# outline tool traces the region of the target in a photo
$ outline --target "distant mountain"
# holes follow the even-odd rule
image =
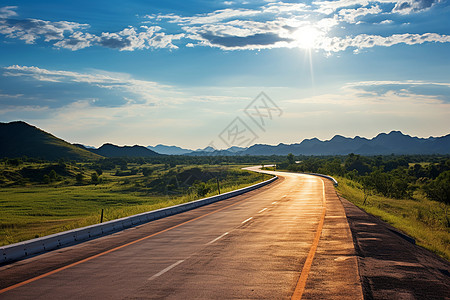
[[[147,146],[147,148],[160,154],[173,155],[184,155],[193,152],[193,150],[187,149],[182,148],[177,146],[170,146],[159,144],[155,146]]]
[[[231,147],[225,150],[233,153],[238,153],[246,150],[247,148],[240,147],[234,146]]]
[[[242,152],[233,152],[226,150],[217,150],[207,151],[201,150],[197,150],[187,154],[185,155],[190,156],[233,156],[238,155]]]
[[[71,144],[79,148],[86,150],[88,150],[88,151],[93,149],[97,149],[96,147],[84,145],[85,144],[73,143],[75,144]]]
[[[82,160],[99,159],[101,156],[75,146],[36,127],[21,121],[15,121],[17,122],[4,123],[0,123],[0,157],[8,157],[12,158],[25,156],[30,157],[48,160],[57,160],[61,159],[74,160]]]
[[[412,137],[404,134],[399,131],[392,131],[388,134],[382,132],[372,139],[362,138],[358,136],[354,138],[349,138],[338,135],[334,136],[331,140],[321,141],[316,138],[303,140],[300,144],[280,144],[275,146],[260,144],[254,145],[239,153],[241,155],[286,155],[290,153],[297,155],[346,155],[350,153],[365,155],[413,154],[450,154],[450,134],[445,136],[425,138]]]
[[[238,147],[234,146],[227,149],[222,150],[218,150],[210,146],[209,146],[195,150],[187,149],[176,146],[169,146],[160,144],[156,146],[147,146],[147,148],[156,152],[160,154],[171,155],[177,155],[200,156],[232,156],[243,151],[247,149],[247,148]]]
[[[161,155],[154,151],[146,148],[146,147],[136,145],[132,146],[119,146],[107,143],[96,149],[87,149],[87,150],[102,156],[107,157],[148,157]]]
[[[211,153],[217,151],[216,149],[210,146],[208,146],[202,149],[198,149],[194,151],[196,152],[200,152],[199,153],[203,152],[207,153],[209,152]]]
[[[248,148],[233,146],[227,149],[218,150],[210,146],[209,146],[202,149],[198,149],[192,152],[186,154],[186,155],[193,156],[232,156],[239,155]]]

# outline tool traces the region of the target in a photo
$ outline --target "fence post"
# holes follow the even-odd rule
[[[218,192],[219,196],[221,194],[220,189],[219,181],[217,177],[216,177]]]

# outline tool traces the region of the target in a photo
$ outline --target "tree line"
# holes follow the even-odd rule
[[[443,204],[443,208],[447,217],[447,224],[450,223],[447,212],[450,201],[450,156],[434,155],[409,155],[369,156],[363,156],[355,154],[350,154],[346,156],[312,157],[299,157],[289,154],[285,160],[281,163],[277,164],[277,169],[283,169],[295,172],[306,172],[326,174],[333,176],[340,176],[345,177],[360,183],[364,191],[365,201],[370,194],[375,193],[386,197],[402,199],[409,198],[413,196],[414,191],[420,190],[431,200],[437,201]]]

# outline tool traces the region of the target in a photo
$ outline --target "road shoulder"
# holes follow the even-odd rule
[[[345,211],[352,235],[355,248],[358,259],[358,265],[365,299],[450,299],[450,263],[427,250],[412,243],[403,237],[393,232],[395,229],[377,218],[363,211],[345,199],[340,197],[343,206]]]
[[[317,250],[306,285],[302,299],[353,299],[351,300],[363,299],[362,289],[360,279],[356,254],[349,225],[347,221],[344,209],[330,180],[323,179],[325,184],[326,206],[326,212],[324,225]]]

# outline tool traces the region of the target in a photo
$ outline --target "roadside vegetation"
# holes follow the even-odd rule
[[[231,162],[221,162],[216,158],[198,158],[164,157],[159,160],[143,159],[109,158],[91,162],[69,162],[61,160],[57,162],[40,161],[28,158],[16,159],[3,159],[0,163],[0,245],[4,245],[93,224],[100,222],[100,212],[104,210],[103,222],[143,212],[183,203],[218,194],[218,188],[223,193],[257,183],[270,178],[271,176],[240,170],[244,165]]]
[[[347,156],[319,157],[296,157],[290,154],[284,162],[277,164],[277,169],[298,172],[306,172],[327,174],[335,177],[339,181],[338,191],[342,196],[367,212],[380,218],[416,239],[416,243],[426,248],[449,260],[450,256],[450,219],[449,215],[450,201],[450,157],[434,155],[376,156],[367,157],[351,154]]]

